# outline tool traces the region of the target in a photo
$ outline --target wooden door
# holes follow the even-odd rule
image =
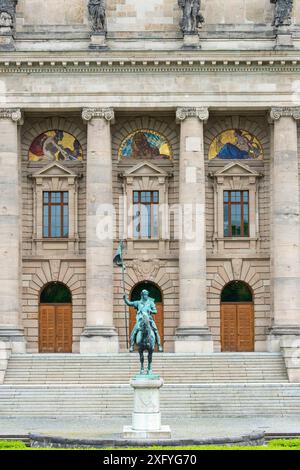
[[[223,304],[221,307],[221,339],[222,351],[236,351],[237,337],[237,331],[236,324],[237,320],[236,313],[236,305],[228,304]]]
[[[221,347],[223,352],[249,352],[254,351],[254,309],[252,303],[239,303],[227,304],[221,304]]]
[[[254,351],[254,313],[253,304],[241,304],[237,306],[237,316],[238,320],[237,325],[237,339],[238,343],[237,346],[239,351],[249,352]]]
[[[153,317],[157,326],[160,336],[161,340],[161,344],[163,347],[164,341],[164,319],[163,304],[161,303],[156,303],[157,313],[156,315],[153,315]],[[135,325],[136,321],[136,310],[134,307],[130,307],[129,310],[129,338],[130,336],[132,331]],[[156,345],[155,351],[157,351],[157,347]]]
[[[55,305],[40,305],[39,320],[39,352],[48,353],[55,353],[55,335],[56,337],[55,328]]]
[[[39,327],[39,352],[44,353],[67,353],[72,352],[72,304],[49,304],[51,305],[40,304]]]
[[[68,353],[72,352],[72,305],[57,305],[56,308],[56,352],[61,353]]]

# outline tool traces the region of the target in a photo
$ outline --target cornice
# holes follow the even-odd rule
[[[54,73],[59,73],[63,74],[76,73],[86,74],[101,73],[105,74],[114,73],[201,73],[209,72],[228,73],[242,72],[243,73],[256,73],[260,72],[269,73],[300,73],[300,58],[289,58],[285,59],[273,57],[258,59],[244,58],[240,59],[201,58],[190,57],[157,58],[138,58],[132,59],[126,58],[122,59],[118,58],[90,58],[77,60],[65,57],[49,59],[26,59],[19,58],[14,60],[6,58],[0,56],[0,73],[14,73],[18,74],[31,73],[45,73],[49,74]]]
[[[296,120],[300,120],[300,106],[296,106],[298,107],[275,107],[271,109],[270,114],[270,119],[273,121],[279,120],[282,117],[292,117]]]
[[[95,118],[105,119],[109,122],[113,123],[114,121],[115,116],[114,111],[112,108],[106,107],[108,108],[84,108],[82,112],[82,119],[85,121],[90,121]]]
[[[0,108],[0,119],[9,119],[16,123],[21,124],[22,124],[22,113],[20,109],[14,108]]]

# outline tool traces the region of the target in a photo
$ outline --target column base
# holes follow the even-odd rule
[[[300,327],[296,326],[273,326],[269,331],[267,342],[268,352],[281,352],[281,343],[283,339],[287,339],[291,340],[300,339]]]
[[[4,341],[0,339],[0,384],[4,384],[4,379],[8,364],[9,359],[11,355],[11,346],[9,342],[8,341]]]
[[[187,327],[180,327],[176,329],[175,344],[175,353],[213,353],[213,342],[212,337],[210,331],[208,327],[199,328]]]
[[[10,343],[10,348],[12,353],[26,353],[26,343],[24,335],[24,331],[23,329],[19,329],[6,327],[0,327],[0,342]]]
[[[292,383],[300,383],[300,327],[290,326],[281,327],[275,326],[271,330],[268,339],[268,350],[272,352],[281,352],[284,358],[289,380]]]
[[[119,344],[118,335],[116,330],[113,326],[111,327],[87,326],[81,336],[80,343],[80,353],[119,353]]]

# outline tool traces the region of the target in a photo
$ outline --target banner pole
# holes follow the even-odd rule
[[[121,253],[122,260],[121,258],[122,264],[122,279],[123,289],[124,295],[126,295],[125,286],[125,267],[123,259],[123,241],[121,242],[122,246]],[[126,345],[127,349],[129,348],[128,333],[128,324],[127,309],[127,305],[125,302],[125,327],[126,341]]]

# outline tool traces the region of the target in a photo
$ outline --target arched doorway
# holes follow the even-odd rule
[[[252,291],[246,283],[239,281],[232,281],[225,286],[221,295],[221,348],[222,352],[249,352],[254,351],[254,313],[253,296]]]
[[[163,301],[163,297],[161,291],[157,285],[149,281],[145,281],[135,285],[131,292],[130,298],[132,302],[133,301],[140,300],[141,296],[141,292],[145,289],[149,291],[149,296],[154,299],[155,303],[156,303],[157,313],[154,317],[155,322],[157,326],[160,335],[162,347],[164,344],[164,322]],[[130,306],[129,313],[130,311],[129,320],[129,334],[131,334],[136,322],[136,309]]]
[[[68,353],[72,352],[72,296],[70,291],[64,284],[57,282],[53,282],[46,285],[41,292],[40,296],[39,317],[39,353]]]

